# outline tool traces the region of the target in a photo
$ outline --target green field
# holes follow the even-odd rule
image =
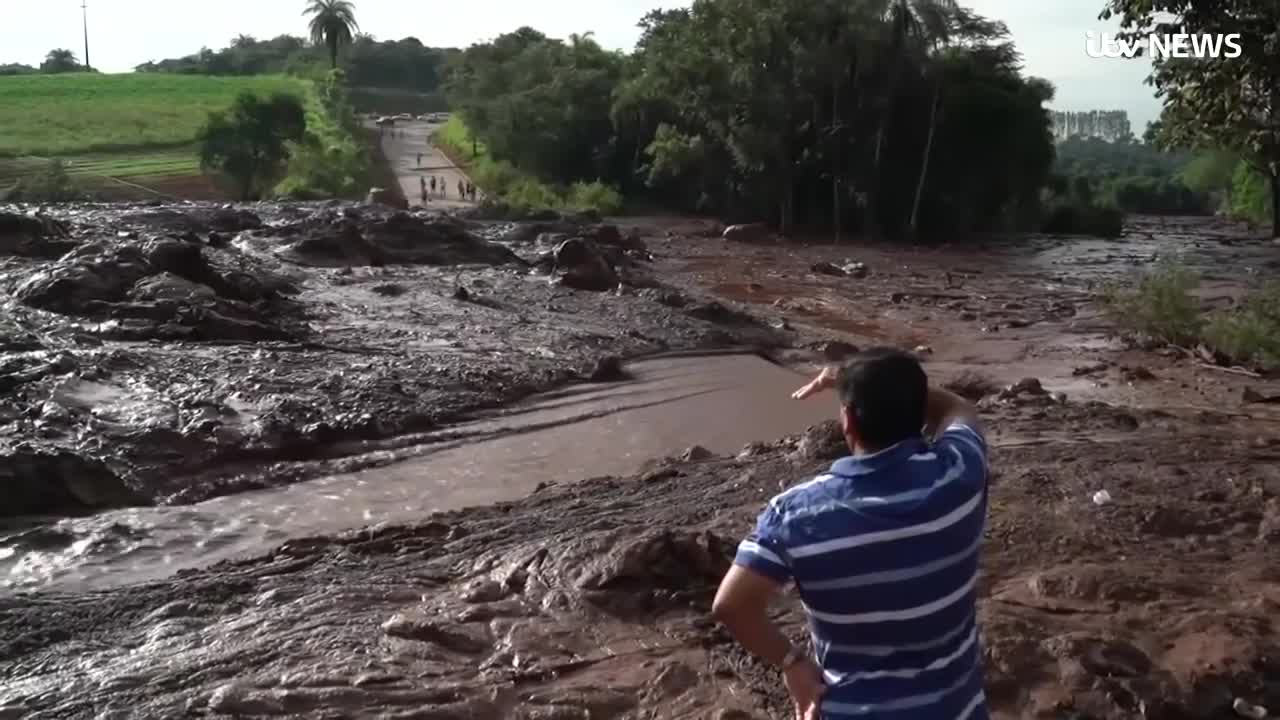
[[[308,88],[303,80],[280,76],[222,77],[151,73],[109,75],[89,74],[36,75],[0,77],[0,157],[37,156],[77,156],[111,151],[169,148],[191,144],[210,111],[227,108],[237,94],[246,90],[264,94],[283,90],[304,98]],[[143,162],[144,157],[113,156],[107,163]],[[160,156],[148,155],[144,160],[163,166],[160,158],[172,158],[167,154]]]
[[[151,188],[176,179],[197,177],[201,174],[195,148],[190,146],[179,148],[59,157],[67,173],[81,190],[97,193],[126,193],[129,185]],[[24,176],[42,171],[48,167],[49,160],[41,157],[24,156],[20,158],[0,158],[0,188],[11,185]]]

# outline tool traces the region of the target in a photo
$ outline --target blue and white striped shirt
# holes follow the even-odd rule
[[[755,532],[740,544],[735,562],[780,582],[794,580],[807,613],[817,655],[828,688],[821,703],[823,719],[854,718],[865,720],[986,720],[974,591],[987,505],[987,450],[984,438],[971,427],[956,422],[931,445],[920,436],[871,455],[847,457],[835,462],[828,472],[777,495],[759,517]]]

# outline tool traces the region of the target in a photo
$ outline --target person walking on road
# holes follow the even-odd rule
[[[427,190],[427,186],[425,177],[420,176],[420,193],[422,200],[422,204],[426,206],[428,195]]]
[[[713,602],[712,613],[744,648],[777,668],[793,702],[796,720],[949,718],[959,720],[987,720],[981,648],[976,617],[978,563],[987,509],[988,445],[973,405],[950,392],[931,386],[916,357],[901,351],[880,347],[866,351],[841,370],[829,368],[792,396],[800,400],[832,387],[839,392],[841,428],[852,455],[836,461],[829,470],[774,497],[759,516],[754,531],[741,544]],[[769,617],[770,603],[790,581],[796,586],[810,628],[814,655],[791,643]]]
[[[460,199],[465,199],[466,195],[465,184],[460,178],[457,182],[458,195]]]
[[[434,195],[436,191],[436,180],[435,176],[432,176],[430,182],[431,193]]]
[[[421,168],[422,166],[422,153],[417,153],[416,160],[416,167]]]

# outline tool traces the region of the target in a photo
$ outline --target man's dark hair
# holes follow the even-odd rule
[[[925,410],[928,388],[927,377],[918,360],[910,354],[890,347],[876,347],[860,353],[839,372],[838,381],[841,402],[855,418],[862,444],[871,451],[883,449],[921,433],[925,422]]]

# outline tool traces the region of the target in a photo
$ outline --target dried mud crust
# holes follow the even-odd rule
[[[524,225],[474,223],[447,216],[330,203],[323,205],[88,205],[48,212],[0,213],[0,482],[6,497],[0,515],[71,513],[114,505],[194,501],[220,494],[304,479],[343,463],[349,470],[363,453],[412,443],[414,434],[475,409],[499,405],[542,389],[591,376],[600,358],[665,350],[780,343],[773,330],[694,295],[665,287],[651,275],[641,242],[601,224],[559,219],[553,227],[582,250],[575,258],[561,257],[532,237],[497,243]],[[569,284],[594,270],[613,279],[608,292],[575,290]]]
[[[834,427],[828,424],[738,457],[664,461],[642,477],[600,479],[543,490],[520,502],[438,515],[418,526],[373,529],[288,543],[266,557],[189,572],[162,583],[78,596],[47,595],[0,600],[0,702],[9,712],[64,717],[271,716],[449,718],[768,718],[786,714],[778,678],[746,656],[708,618],[709,602],[738,540],[768,497],[829,463]],[[1274,707],[1280,704],[1280,566],[1274,550],[1280,519],[1280,473],[1276,448],[1240,440],[1247,428],[1103,406],[1040,405],[1025,399],[991,409],[995,474],[980,593],[988,695],[999,717],[1226,718],[1235,697]],[[1001,447],[1004,437],[1037,432],[1045,420],[1069,433],[1092,434],[1107,413],[1129,416],[1138,427],[1111,432],[1101,453],[1063,444]],[[797,600],[790,592],[774,613],[797,640],[805,631]],[[1101,487],[1114,499],[1101,507],[1090,498]]]

